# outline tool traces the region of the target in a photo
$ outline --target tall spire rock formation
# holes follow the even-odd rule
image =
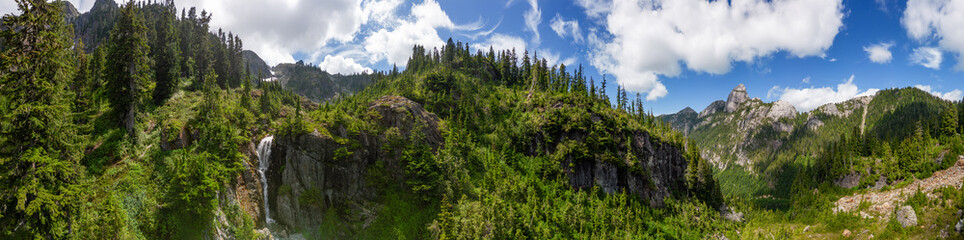
[[[740,84],[732,90],[727,99],[725,109],[725,113],[731,113],[737,110],[740,105],[748,100],[749,98],[745,88],[744,84]]]

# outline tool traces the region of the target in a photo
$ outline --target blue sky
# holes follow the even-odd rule
[[[732,87],[744,83],[750,95],[768,101],[784,100],[805,111],[825,103],[841,101],[881,89],[915,86],[945,98],[960,100],[964,86],[964,67],[959,58],[964,48],[964,0],[734,0],[728,1],[670,0],[494,0],[490,1],[444,0],[177,0],[178,7],[198,6],[215,13],[212,25],[240,34],[247,48],[258,52],[269,64],[305,60],[330,71],[343,73],[390,69],[393,61],[402,66],[410,53],[411,44],[440,45],[450,37],[467,43],[474,48],[487,46],[526,48],[555,63],[565,63],[571,69],[580,64],[598,81],[606,74],[611,83],[616,82],[645,97],[645,107],[657,114],[672,113],[688,106],[700,111],[712,101],[725,99]],[[83,13],[93,5],[94,0],[71,0]],[[0,11],[7,13],[15,11],[12,1],[3,1]],[[610,93],[615,92],[615,85],[610,84]]]

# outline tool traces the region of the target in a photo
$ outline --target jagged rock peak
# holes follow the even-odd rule
[[[794,117],[797,113],[797,112],[794,106],[788,102],[781,100],[777,100],[779,101],[774,102],[766,116],[774,120],[786,117]]]
[[[677,113],[678,114],[682,115],[683,114],[698,114],[692,108],[688,107],[685,108]]]
[[[717,112],[723,111],[726,105],[726,101],[718,100],[713,102],[709,105],[702,111],[700,112],[699,117],[699,118],[703,118],[707,116],[711,115]]]
[[[748,100],[749,98],[747,93],[744,84],[740,84],[734,88],[729,95],[727,101],[726,100],[725,112],[729,113],[737,110],[740,105]]]
[[[112,0],[96,0],[94,4],[90,11],[92,12],[96,10],[104,11],[105,10],[110,10],[119,8],[116,2]]]

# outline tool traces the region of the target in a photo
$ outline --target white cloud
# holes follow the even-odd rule
[[[579,25],[579,22],[576,20],[567,21],[562,18],[560,14],[556,13],[558,14],[550,21],[550,27],[559,37],[564,39],[568,37],[572,38],[574,42],[578,43],[582,42],[583,38]]]
[[[937,97],[941,98],[945,100],[953,101],[957,101],[961,100],[964,96],[964,92],[958,89],[955,89],[949,92],[944,93],[933,91],[931,85],[915,85],[914,87],[929,93]]]
[[[575,3],[584,9],[587,16],[591,18],[599,18],[606,15],[611,10],[612,0],[577,0]]]
[[[538,27],[542,20],[541,17],[541,9],[539,8],[537,0],[528,0],[528,2],[532,8],[528,11],[524,13],[524,18],[526,26],[528,31],[531,31],[534,35],[533,42],[537,44],[541,42],[540,33]]]
[[[576,59],[574,57],[562,58],[559,53],[552,51],[548,49],[538,49],[539,58],[544,58],[550,67],[557,64],[563,64],[567,66],[571,70],[573,65],[576,63]]]
[[[430,50],[436,47],[442,47],[445,43],[438,35],[437,28],[460,29],[470,29],[472,26],[459,26],[453,23],[448,16],[434,0],[427,0],[415,5],[411,8],[411,19],[404,19],[398,20],[399,24],[396,28],[389,30],[384,28],[373,33],[364,40],[364,48],[371,56],[370,62],[377,62],[383,60],[405,67],[411,55],[413,46],[417,44]]]
[[[652,100],[666,95],[665,86],[659,82],[659,76],[675,77],[682,72],[681,62],[690,70],[715,74],[729,73],[733,61],[752,62],[760,57],[783,51],[795,57],[824,56],[842,26],[843,6],[841,0],[787,0],[777,1],[755,0],[732,1],[678,0],[656,0],[639,2],[631,0],[614,0],[605,27],[612,36],[611,41],[604,41],[590,34],[590,43],[596,43],[596,49],[592,51],[591,63],[604,72],[613,74],[629,90],[648,93],[647,99]]]
[[[769,99],[781,95],[781,94],[783,90],[778,86],[774,86],[770,89],[768,90],[766,98]],[[806,78],[805,80],[807,80]]]
[[[868,57],[872,62],[877,63],[883,64],[888,63],[892,60],[892,52],[888,49],[894,45],[893,43],[879,43],[863,47],[864,51],[868,53]]]
[[[809,84],[811,80],[811,78],[812,77],[809,76],[805,77],[803,80],[802,78],[802,83]]]
[[[910,57],[910,61],[914,64],[918,64],[925,67],[937,70],[939,70],[942,62],[942,52],[936,48],[926,47],[919,47],[921,48],[914,49],[914,53]]]
[[[801,89],[788,88],[780,89],[777,85],[768,92],[768,97],[779,95],[781,100],[789,102],[797,109],[804,112],[809,111],[823,105],[830,103],[837,103],[861,96],[868,96],[876,94],[879,90],[874,88],[868,89],[864,91],[860,91],[857,85],[853,83],[854,77],[853,75],[843,83],[837,85],[836,90],[830,87],[826,87],[818,88],[814,87]]]
[[[506,50],[510,50],[515,49],[518,55],[524,52],[527,48],[526,41],[519,37],[507,35],[497,33],[492,35],[491,35],[489,39],[482,43],[472,44],[472,47],[486,52],[491,48],[496,51]]]
[[[336,56],[326,55],[323,61],[319,66],[321,69],[333,74],[351,74],[367,72],[372,72],[372,70],[357,63],[351,58],[347,58],[340,56]]]
[[[213,29],[222,28],[240,35],[246,47],[259,53],[269,65],[273,65],[282,62],[289,62],[293,60],[290,55],[296,52],[312,53],[333,42],[343,43],[352,41],[368,18],[362,7],[363,0],[334,0],[304,1],[292,0],[280,2],[257,0],[184,0],[176,2],[179,7],[195,6],[213,13],[211,25]],[[369,6],[373,3],[368,1]]]
[[[397,9],[405,0],[365,0],[362,4],[362,11],[365,16],[366,21],[373,21],[374,23],[383,24],[390,23],[395,20],[395,13]]]
[[[959,70],[964,70],[964,61],[961,60],[961,56],[964,55],[964,23],[964,5],[964,1],[958,0],[909,0],[906,5],[907,6],[901,19],[901,23],[907,31],[908,35],[917,40],[923,42],[934,40],[938,40],[939,45],[942,49],[956,54],[958,61],[956,68]]]

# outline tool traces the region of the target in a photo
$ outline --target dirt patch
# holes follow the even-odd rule
[[[947,169],[935,172],[931,177],[921,180],[917,180],[906,186],[901,188],[878,192],[876,191],[863,194],[858,194],[841,198],[835,203],[834,212],[852,212],[858,209],[861,202],[866,202],[871,203],[869,207],[858,214],[864,217],[868,217],[879,216],[887,218],[893,213],[895,208],[899,206],[918,190],[926,194],[929,199],[933,199],[939,197],[933,191],[942,187],[949,186],[957,188],[961,186],[962,180],[964,177],[964,159],[959,159],[955,165]]]

